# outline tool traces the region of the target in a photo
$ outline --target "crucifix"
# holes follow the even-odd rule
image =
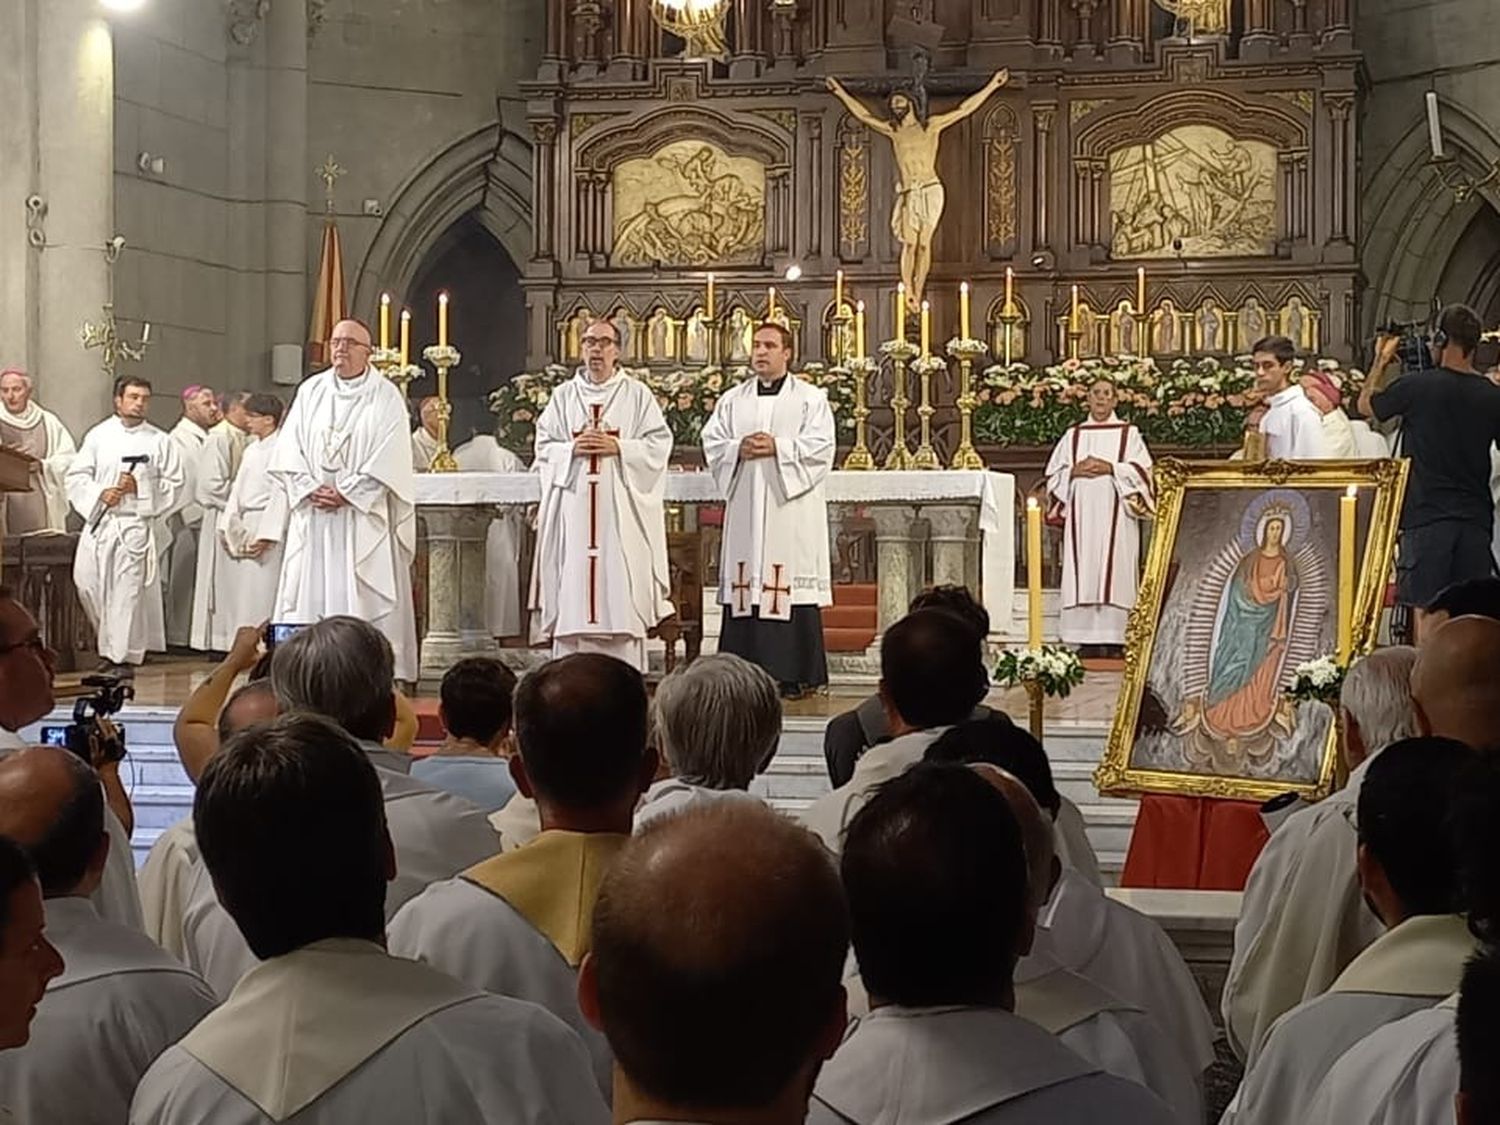
[[[746,596],[750,586],[745,575],[746,562],[741,561],[737,563],[738,580],[731,584],[731,590],[734,594],[736,601],[736,614],[742,615],[748,611],[746,604]]]
[[[772,595],[772,603],[769,611],[770,617],[778,617],[780,614],[779,597],[784,594],[790,599],[792,589],[789,582],[785,587],[781,585],[782,564],[773,564],[773,580],[771,584],[763,586],[763,591]]]
[[[598,477],[600,470],[599,454],[595,453],[589,455],[587,470],[589,494],[589,624],[597,624],[598,523]],[[597,432],[619,437],[619,429],[604,429],[602,417],[603,404],[590,404],[591,417],[588,427],[573,432],[573,437],[577,438],[588,432]]]

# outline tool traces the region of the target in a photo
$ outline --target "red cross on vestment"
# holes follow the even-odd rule
[[[745,576],[746,563],[742,561],[737,562],[738,580],[730,585],[736,601],[736,612],[742,614],[748,611],[745,602],[745,598],[750,586]]]
[[[782,564],[773,564],[773,582],[763,587],[764,591],[772,594],[772,604],[770,610],[771,616],[779,616],[780,611],[779,604],[780,595],[785,594],[790,598],[792,591],[790,584],[781,587],[781,573],[783,569]]]
[[[589,602],[589,623],[596,624],[598,620],[597,614],[598,528],[598,477],[600,469],[599,454],[590,454],[587,471],[589,492]],[[602,424],[602,404],[590,404],[591,413],[590,424],[587,428],[576,431],[572,435],[577,438],[588,432],[598,432],[618,437],[620,431],[616,429],[605,429]]]

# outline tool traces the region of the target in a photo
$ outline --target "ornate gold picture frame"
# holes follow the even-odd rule
[[[1392,565],[1399,514],[1407,477],[1408,462],[1397,460],[1236,463],[1163,460],[1154,469],[1159,511],[1144,574],[1127,629],[1125,672],[1109,740],[1094,781],[1101,793],[1154,793],[1260,800],[1293,791],[1315,801],[1331,792],[1337,742],[1332,713],[1321,704],[1286,700],[1296,664],[1335,652],[1337,626],[1340,499],[1354,487],[1356,572],[1351,650],[1357,655],[1373,649]]]

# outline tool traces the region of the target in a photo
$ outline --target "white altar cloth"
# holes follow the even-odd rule
[[[981,540],[981,597],[990,616],[992,632],[1008,632],[1013,614],[1015,539],[1015,477],[1000,472],[971,470],[883,471],[861,472],[833,471],[826,480],[825,493],[828,503],[852,506],[904,504],[921,505],[975,505],[978,509]],[[417,474],[416,499],[418,507],[436,505],[523,505],[540,501],[539,479],[532,472],[506,473],[455,472]],[[668,471],[664,494],[667,503],[719,503],[722,499],[711,473],[691,471]]]

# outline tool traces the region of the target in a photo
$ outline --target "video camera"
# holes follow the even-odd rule
[[[1377,329],[1378,338],[1398,338],[1400,342],[1397,354],[1403,369],[1407,373],[1436,369],[1430,346],[1432,337],[1429,325],[1424,322],[1397,322],[1393,321]]]
[[[66,748],[90,764],[95,766],[122,760],[126,754],[124,728],[114,723],[110,716],[120,711],[134,695],[133,685],[115,676],[98,675],[82,678],[81,687],[95,689],[92,694],[74,700],[73,723],[66,726],[42,727],[41,740],[43,744]]]

